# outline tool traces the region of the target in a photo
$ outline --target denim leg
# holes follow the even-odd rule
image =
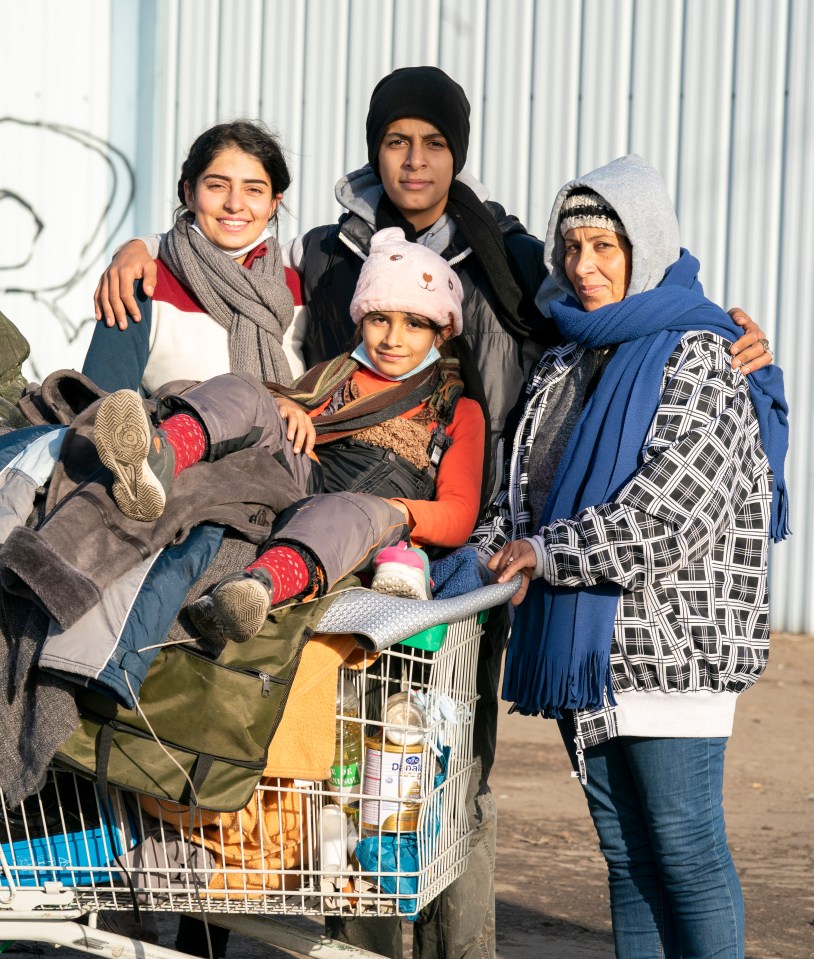
[[[608,869],[614,937],[618,959],[743,959],[743,902],[738,879],[727,847],[722,806],[724,739],[656,739],[621,737],[584,752],[588,782],[584,789]],[[573,762],[573,724],[561,723],[564,738]]]
[[[585,757],[588,782],[584,788],[590,812],[600,840],[600,847],[607,864],[610,900],[617,959],[681,959],[675,942],[669,940],[665,921],[668,905],[648,835],[647,816],[626,761],[621,740],[617,740],[586,750]]]
[[[624,741],[626,757],[646,813],[651,844],[665,893],[670,905],[682,959],[744,959],[744,909],[741,887],[727,843],[722,794],[726,738],[649,739],[629,738]]]

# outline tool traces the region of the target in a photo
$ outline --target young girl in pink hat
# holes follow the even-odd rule
[[[462,331],[462,286],[445,260],[423,246],[406,241],[400,227],[377,232],[350,305],[359,343],[353,351],[311,369],[290,388],[260,382],[247,374],[224,374],[181,393],[163,396],[154,427],[138,394],[124,389],[103,400],[96,416],[95,443],[101,460],[114,474],[113,495],[120,511],[132,520],[154,521],[173,507],[172,481],[182,471],[240,449],[259,446],[283,461],[304,497],[281,516],[265,549],[247,569],[227,577],[188,609],[197,627],[212,639],[241,641],[256,635],[273,605],[321,594],[346,574],[373,562],[375,589],[425,599],[431,598],[425,553],[405,546],[407,538],[419,546],[457,547],[464,543],[475,525],[480,505],[485,425],[479,404],[462,396],[463,386],[450,341]]]

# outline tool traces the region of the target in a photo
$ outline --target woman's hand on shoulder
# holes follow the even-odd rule
[[[140,239],[129,240],[117,253],[102,275],[94,293],[95,316],[97,321],[104,321],[108,327],[116,325],[121,329],[126,329],[128,324],[128,315],[136,322],[140,322],[141,315],[134,294],[134,285],[137,280],[143,280],[143,290],[148,297],[153,295],[157,280],[157,271],[155,262],[150,256],[146,246]]]
[[[733,368],[738,369],[745,375],[769,365],[773,362],[773,355],[769,347],[769,342],[766,335],[754,320],[740,308],[735,307],[727,311],[736,324],[744,328],[745,332],[729,349],[733,357],[732,364]]]
[[[308,454],[312,452],[314,448],[316,436],[315,428],[312,420],[301,406],[289,398],[283,397],[274,397],[281,417],[287,424],[287,440],[292,443],[294,454],[302,452]]]
[[[519,605],[525,597],[533,573],[537,563],[537,557],[534,549],[528,541],[521,539],[510,543],[494,554],[487,564],[489,569],[496,572],[496,583],[505,583],[514,577],[518,572],[522,574],[522,581],[520,587],[511,599],[511,605]]]

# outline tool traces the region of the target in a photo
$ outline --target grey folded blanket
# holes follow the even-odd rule
[[[8,806],[13,808],[39,787],[48,764],[57,750],[78,725],[79,719],[70,683],[39,670],[38,657],[48,629],[48,616],[27,599],[0,591],[0,718],[0,784]]]

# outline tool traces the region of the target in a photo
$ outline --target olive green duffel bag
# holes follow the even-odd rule
[[[138,710],[124,709],[109,698],[84,689],[76,693],[81,725],[57,752],[55,761],[97,782],[103,790],[109,785],[214,811],[227,812],[239,810],[248,803],[265,767],[268,748],[281,718],[304,646],[333,598],[328,596],[316,601],[290,607],[269,618],[258,636],[242,644],[229,643],[216,661],[183,646],[168,646],[155,658],[142,685]],[[339,587],[357,582],[350,578]]]

